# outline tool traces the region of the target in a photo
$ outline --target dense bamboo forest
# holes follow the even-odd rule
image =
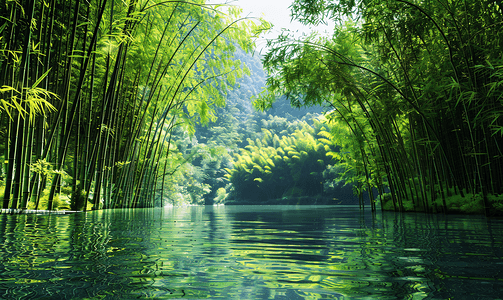
[[[203,1],[112,0],[62,1],[14,0],[0,6],[0,87],[0,124],[2,167],[0,174],[0,197],[3,209],[72,210],[160,207],[168,205],[237,204],[353,204],[386,210],[485,214],[489,216],[503,214],[503,107],[502,6],[500,1],[393,0],[371,1],[292,1],[291,17],[311,27],[329,21],[336,25],[331,33],[315,32],[299,38],[286,29],[277,39],[269,40],[265,56],[255,54],[255,38],[272,25],[263,20],[241,18],[239,8],[227,5],[208,5]]]
[[[268,42],[272,50],[264,57],[264,66],[271,76],[267,80],[268,89],[256,100],[255,105],[263,109],[270,107],[278,95],[287,95],[293,106],[307,106],[325,103],[333,109],[325,116],[335,124],[333,134],[325,137],[343,149],[337,156],[347,162],[363,188],[376,187],[379,191],[381,208],[401,211],[456,212],[474,212],[488,215],[501,214],[503,207],[503,137],[503,111],[502,2],[489,0],[443,1],[384,0],[380,1],[318,1],[296,0],[292,5],[292,16],[305,24],[314,25],[330,20],[339,25],[329,37],[315,33],[300,39],[293,39],[286,30],[280,38]]]
[[[142,0],[2,0],[0,8],[0,299],[415,299],[501,299],[503,281],[503,0],[221,0]],[[278,24],[253,16],[262,12]],[[306,26],[305,34],[295,26],[296,20]],[[282,24],[287,5],[291,19]],[[248,13],[250,2],[261,7]]]
[[[169,186],[169,177],[184,160],[176,155],[172,137],[178,127],[192,133],[196,123],[206,123],[214,118],[214,108],[225,104],[225,93],[232,83],[249,70],[232,56],[236,48],[251,52],[253,45],[252,37],[262,25],[238,18],[237,9],[231,8],[224,14],[201,1],[151,1],[147,0],[47,1],[6,1],[0,6],[1,90],[1,125],[3,166],[2,171],[3,208],[64,209],[79,210],[121,207],[153,207]]]

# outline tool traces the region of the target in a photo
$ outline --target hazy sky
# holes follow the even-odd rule
[[[292,4],[293,0],[216,0],[207,0],[208,4],[226,3],[226,2],[243,8],[243,16],[257,17],[261,17],[274,24],[273,30],[262,39],[257,42],[259,49],[265,46],[265,38],[273,38],[279,35],[281,28],[287,28],[293,31],[299,31],[298,34],[300,36],[302,32],[309,33],[312,29],[302,25],[298,22],[291,22],[291,19],[289,6]],[[317,30],[321,32],[330,27],[318,27]]]

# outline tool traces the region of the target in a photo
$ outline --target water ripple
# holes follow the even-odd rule
[[[172,299],[392,299],[496,299],[503,288],[502,258],[503,250],[503,221],[488,222],[481,216],[427,216],[420,214],[378,214],[362,213],[355,207],[191,207],[184,208],[101,211],[70,215],[0,215],[0,241],[4,245],[0,250],[0,298],[5,299],[135,299],[139,298]]]

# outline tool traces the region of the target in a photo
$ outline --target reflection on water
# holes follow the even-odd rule
[[[100,211],[69,215],[0,215],[0,299],[11,299],[275,299],[499,299],[503,290],[503,220],[486,220],[480,216],[457,216],[381,213],[360,212],[357,207],[254,206],[212,207],[202,207]]]

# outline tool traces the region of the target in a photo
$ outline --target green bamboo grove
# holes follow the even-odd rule
[[[331,140],[333,128],[326,118],[322,116],[312,117],[305,120],[287,122],[285,118],[272,116],[262,120],[262,132],[254,138],[247,138],[247,145],[235,152],[231,168],[225,168],[227,173],[225,176],[230,183],[229,190],[221,190],[221,194],[228,191],[226,204],[331,204],[346,203],[359,200],[360,206],[364,207],[365,199],[353,197],[353,190],[361,190],[361,185],[353,171],[342,158],[340,150]]]
[[[225,104],[225,90],[248,69],[239,61],[231,58],[236,46],[248,52],[253,48],[252,35],[260,26],[238,18],[238,11],[232,8],[225,14],[204,5],[205,1],[97,0],[88,1],[74,0],[18,0],[4,2],[0,8],[2,19],[0,30],[0,125],[2,140],[2,208],[64,209],[81,210],[120,207],[152,207],[161,199],[168,180],[166,175],[177,169],[177,159],[171,159],[173,129],[180,127],[193,131],[194,124],[207,122],[214,117],[213,108]]]
[[[326,153],[331,150],[329,146],[317,140],[315,129],[304,122],[299,122],[294,132],[279,137],[277,133],[267,129],[263,129],[263,138],[254,140],[248,139],[248,144],[236,155],[232,169],[227,169],[227,177],[232,184],[234,195],[230,198],[245,200],[251,203],[263,203],[264,201],[280,199],[284,197],[301,196],[321,196],[323,192],[323,172],[332,161]]]
[[[313,34],[300,40],[289,37],[287,33],[270,43],[271,49],[264,59],[264,66],[269,71],[268,88],[254,103],[261,109],[269,108],[278,95],[287,95],[294,106],[308,106],[324,103],[333,108],[327,117],[335,124],[331,140],[344,149],[345,162],[356,170],[365,189],[376,187],[380,192],[381,208],[402,211],[453,212],[476,212],[488,215],[501,214],[503,210],[503,117],[502,87],[503,83],[502,5],[500,1],[444,1],[387,0],[379,1],[327,1],[321,4],[303,0],[296,0],[292,6],[293,17],[302,22],[313,25],[329,19],[338,24],[330,37]]]

